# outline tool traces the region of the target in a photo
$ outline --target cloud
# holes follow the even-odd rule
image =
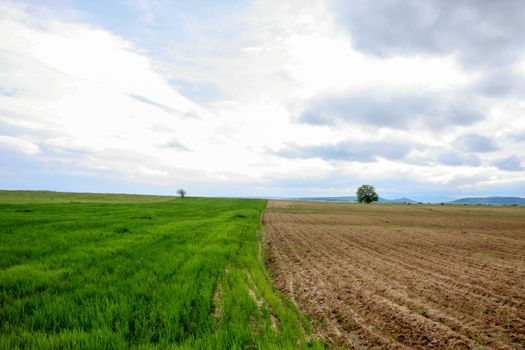
[[[467,134],[459,137],[455,140],[454,145],[460,149],[467,152],[490,152],[495,151],[498,149],[494,142],[490,138],[474,134]]]
[[[477,155],[461,153],[453,151],[446,151],[444,152],[437,152],[435,159],[436,163],[444,165],[453,166],[461,166],[466,165],[475,167],[480,165],[481,163],[480,159]]]
[[[130,94],[128,94],[128,96],[138,101],[155,107],[169,114],[171,114],[175,116],[184,117],[195,117],[198,115],[190,113],[186,113],[182,114],[179,110],[157,102],[153,100],[140,95]]]
[[[379,56],[421,54],[442,55],[457,53],[465,66],[500,66],[516,60],[524,50],[525,38],[517,33],[525,33],[525,7],[521,0],[510,0],[502,2],[487,0],[381,0],[373,3],[366,0],[334,0],[332,3],[342,25],[346,27],[351,36],[353,45],[357,48]]]
[[[180,142],[176,140],[170,140],[170,141],[166,143],[163,145],[164,147],[180,151],[190,151],[189,149]]]
[[[151,169],[147,167],[141,166],[138,167],[139,172],[143,174],[143,175],[155,177],[164,177],[168,176],[168,172],[164,170],[155,169]]]
[[[0,148],[11,150],[25,154],[31,155],[35,155],[41,153],[40,149],[38,145],[32,142],[19,138],[12,137],[10,136],[0,135]]]
[[[65,136],[56,137],[45,139],[45,145],[48,150],[52,152],[63,153],[68,153],[80,155],[83,154],[88,154],[91,152],[98,152],[104,149],[99,146],[94,144],[90,145],[85,142],[82,142],[73,138]]]
[[[37,143],[42,147],[41,158],[50,163],[70,164],[70,171],[87,171],[104,168],[125,178],[132,173],[152,175],[151,171],[134,171],[136,159],[126,158],[114,159],[113,155],[140,155],[142,164],[146,158],[150,162],[144,168],[153,169],[157,175],[168,173],[170,169],[183,167],[195,172],[201,171],[213,156],[208,150],[217,146],[206,141],[218,124],[217,117],[206,108],[184,97],[160,74],[155,70],[153,61],[141,50],[128,41],[102,28],[79,22],[64,21],[53,17],[36,17],[25,11],[23,6],[0,4],[0,47],[0,84],[2,88],[0,98],[0,127],[11,134],[2,136],[2,147],[36,155],[41,151]],[[173,153],[162,145],[176,139],[191,149],[200,149],[199,155],[178,158],[176,164],[172,161]],[[22,139],[15,135],[26,135]]]
[[[524,167],[522,160],[518,157],[519,156],[513,155],[512,156],[500,159],[494,161],[493,164],[495,166],[499,169],[507,171],[521,171],[525,170],[525,165]]]
[[[525,129],[521,130],[514,130],[508,134],[508,137],[512,140],[516,142],[525,142]]]
[[[331,161],[335,160],[342,161],[367,162],[375,162],[378,158],[382,158],[392,160],[400,160],[407,156],[410,151],[412,146],[407,143],[392,141],[362,141],[358,142],[348,141],[335,144],[312,146],[289,146],[276,152],[276,155],[287,158],[320,158],[324,160]]]
[[[465,96],[458,98],[451,98],[434,93],[420,93],[416,92],[406,93],[396,93],[385,96],[376,96],[372,93],[360,93],[323,97],[317,99],[309,103],[299,116],[299,122],[322,125],[343,122],[367,124],[382,127],[387,127],[405,129],[416,127],[439,129],[460,125],[469,125],[480,121],[485,117],[482,111],[471,98],[469,104],[464,103]]]
[[[493,67],[485,72],[485,74],[472,84],[471,89],[474,92],[484,95],[497,98],[516,97],[525,96],[525,75],[514,67],[504,67],[496,68]]]

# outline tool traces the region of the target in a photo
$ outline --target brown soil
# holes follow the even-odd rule
[[[269,252],[267,262],[276,284],[311,320],[317,334],[337,347],[359,349],[363,348],[476,349],[525,349],[525,208],[499,208],[459,206],[387,205],[364,205],[333,203],[270,201],[263,219]]]

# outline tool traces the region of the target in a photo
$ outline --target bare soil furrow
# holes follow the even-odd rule
[[[337,290],[345,290],[347,294],[352,299],[346,299],[346,304],[364,313],[372,312],[377,317],[367,322],[382,330],[384,336],[394,337],[400,342],[414,345],[414,344],[421,340],[421,346],[427,345],[428,341],[424,338],[420,340],[411,338],[411,332],[415,329],[422,333],[431,334],[434,340],[438,339],[440,344],[450,344],[456,346],[461,346],[472,344],[469,340],[459,334],[449,330],[443,324],[439,324],[423,318],[412,312],[402,305],[398,305],[390,300],[372,292],[369,284],[363,279],[347,273],[345,269],[342,269],[332,262],[329,254],[325,253],[324,259],[319,260],[317,268],[322,271],[324,275],[329,276],[331,284],[335,286]],[[440,332],[435,332],[436,327]],[[383,326],[388,323],[388,327]]]
[[[301,278],[297,279],[292,278],[288,281],[284,278],[277,278],[276,281],[279,288],[296,300],[296,293],[293,289],[294,282],[302,293],[302,296],[298,298],[307,314],[313,319],[319,321],[318,315],[331,316],[323,318],[318,334],[326,337],[326,329],[329,329],[330,339],[339,338],[343,333],[334,320],[335,314],[331,311],[333,310],[327,302],[334,291],[333,287],[323,274],[316,269],[315,265],[309,265],[308,274],[306,274],[301,266],[303,262],[301,257],[296,250],[297,244],[287,239],[277,239],[280,243],[274,251],[280,256],[284,256],[287,263],[287,272],[295,271],[291,274]],[[345,314],[350,317],[350,321],[341,327],[344,329],[345,325],[352,324],[352,336],[344,341],[344,345],[353,348],[358,348],[364,345],[367,347],[373,347],[377,346],[383,348],[391,343],[389,339],[382,336],[379,331],[370,326],[367,322],[340,300],[335,302],[335,306],[345,310]],[[330,324],[337,329],[331,329],[325,324]],[[404,348],[401,346],[397,346],[393,348]],[[337,343],[341,344],[341,338]],[[284,273],[279,276],[286,276]]]
[[[393,247],[387,250],[376,248],[377,244],[365,237],[354,237],[351,242],[356,245],[361,244],[361,248],[372,254],[384,257],[384,259],[392,262],[398,266],[402,266],[410,270],[416,270],[423,273],[432,275],[436,280],[441,280],[445,283],[449,283],[455,287],[466,290],[483,298],[490,298],[492,301],[512,305],[519,307],[523,304],[524,297],[521,291],[511,287],[506,292],[516,292],[511,300],[508,294],[504,297],[483,286],[485,285],[490,286],[494,283],[480,276],[476,284],[465,281],[459,281],[462,275],[452,268],[448,267],[444,263],[440,263],[436,258],[424,258],[406,248],[397,248]],[[462,272],[466,277],[469,270],[463,269]],[[409,265],[406,261],[410,261]],[[516,284],[512,281],[508,282]],[[386,245],[389,243],[382,243]]]
[[[432,301],[431,296],[437,292],[435,288],[428,286],[422,288],[408,288],[398,280],[390,279],[386,282],[384,281],[392,275],[385,274],[379,269],[374,269],[373,260],[363,263],[356,254],[348,253],[345,246],[337,244],[334,248],[333,254],[327,253],[330,259],[336,259],[342,256],[346,258],[345,261],[351,261],[350,266],[339,265],[336,269],[345,268],[349,268],[339,272],[341,273],[350,270],[360,278],[352,283],[358,283],[361,281],[366,281],[366,287],[375,293],[400,305],[407,306],[413,313],[420,314],[436,322],[445,324],[453,330],[467,335],[468,338],[475,339],[482,339],[482,344],[492,346],[496,345],[502,349],[506,346],[480,332],[475,328],[482,326],[485,321],[480,320],[460,312],[456,307],[439,305]],[[504,331],[503,327],[492,325],[490,331]],[[464,322],[468,322],[470,326],[466,326]],[[426,291],[430,293],[423,293]]]
[[[352,349],[375,348],[442,348],[447,349],[468,348],[520,349],[525,347],[525,248],[525,212],[517,209],[409,206],[364,206],[347,204],[271,201],[263,218],[269,251],[268,264],[277,286],[293,300],[311,320],[318,335],[325,337],[334,345]]]
[[[470,252],[468,257],[464,254],[470,251],[463,249],[459,252],[451,252],[452,248],[449,242],[445,241],[439,242],[432,238],[428,238],[426,234],[412,235],[408,237],[398,237],[394,236],[390,233],[385,234],[380,227],[367,228],[361,232],[356,232],[359,228],[348,227],[348,231],[342,233],[356,239],[373,239],[373,246],[383,251],[379,253],[388,252],[391,248],[402,249],[406,242],[410,241],[412,246],[419,248],[411,253],[417,255],[423,261],[435,258],[434,263],[455,265],[462,267],[461,272],[467,272],[468,275],[485,276],[489,272],[493,274],[491,277],[505,276],[509,272],[519,274],[525,278],[525,265],[520,261],[505,262],[505,264],[501,264],[493,260],[490,266],[483,260],[483,255],[492,253],[482,251],[474,253]],[[428,240],[424,246],[419,243],[423,240]],[[445,250],[441,248],[444,243],[448,249]],[[381,241],[383,245],[378,245],[376,241]],[[322,227],[328,230],[333,230],[333,228]]]
[[[493,324],[492,328],[498,327],[502,330],[504,326],[524,324],[522,317],[523,312],[523,308],[517,308],[499,300],[485,300],[468,290],[432,279],[420,279],[421,275],[421,271],[414,273],[413,269],[406,269],[401,273],[399,264],[395,263],[385,266],[385,260],[382,260],[380,266],[375,266],[376,271],[383,271],[387,273],[387,276],[393,276],[392,281],[399,281],[414,290],[421,296],[427,297],[428,302],[432,302],[439,305],[442,309],[447,307],[453,310],[458,310],[455,300],[467,299],[469,303],[460,305],[459,308],[465,317],[469,316],[469,312],[474,304],[477,310],[481,310],[490,309],[494,311],[488,315],[482,314],[484,323],[488,321]],[[365,259],[371,254],[366,254],[361,258],[364,258],[367,266],[373,266],[378,259]],[[352,261],[352,268],[356,268],[357,263],[356,258],[358,255],[354,253],[351,257]],[[344,256],[348,256],[345,249],[338,254]],[[340,243],[333,246],[340,248],[345,245]],[[434,296],[442,296],[442,299],[435,299]],[[398,276],[403,276],[405,280],[400,280]],[[425,280],[425,283],[418,283]]]
[[[428,307],[422,312],[420,309],[422,305],[428,305],[428,300],[423,300],[416,295],[407,295],[407,290],[400,285],[395,283],[395,281],[391,281],[389,286],[374,274],[376,271],[370,270],[363,266],[357,266],[356,261],[354,256],[351,263],[351,271],[359,277],[351,281],[352,285],[358,288],[366,288],[383,297],[396,303],[407,307],[415,314],[424,314],[424,316],[433,321],[445,324],[454,331],[460,330],[472,339],[483,338],[482,345],[497,345],[501,348],[505,348],[503,343],[499,343],[495,340],[484,336],[474,329],[463,326],[461,322],[449,315],[447,315]],[[341,276],[350,270],[334,261],[330,262],[336,271],[336,276]],[[331,252],[325,251],[326,259],[332,260],[346,254],[338,251]],[[340,245],[335,245],[339,248],[344,250],[344,246]]]

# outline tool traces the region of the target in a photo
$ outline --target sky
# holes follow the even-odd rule
[[[525,196],[525,35],[525,3],[521,0],[314,0],[194,1],[172,0],[62,0],[0,1],[0,188],[66,191],[173,194],[181,187],[194,196],[232,196],[285,197],[354,195],[358,186],[371,183],[384,198],[408,197],[419,201],[443,201],[469,196]]]

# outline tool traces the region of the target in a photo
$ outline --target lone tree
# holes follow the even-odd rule
[[[186,194],[186,192],[184,189],[180,189],[175,192],[182,198],[184,198]]]
[[[358,188],[356,192],[357,196],[357,199],[359,203],[363,203],[363,202],[368,204],[379,199],[374,187],[370,185],[363,185]]]

